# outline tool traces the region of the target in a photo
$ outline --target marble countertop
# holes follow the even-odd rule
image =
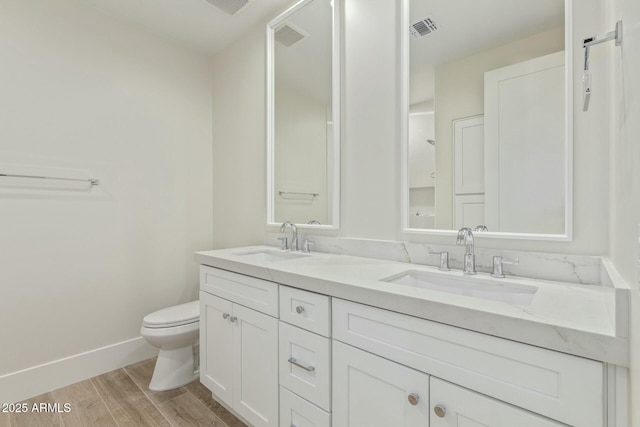
[[[273,262],[257,260],[240,254],[254,251],[279,249],[269,246],[248,247],[198,252],[195,257],[198,263],[247,275],[302,289],[398,312],[507,339],[622,366],[629,366],[628,338],[616,332],[616,299],[616,288],[597,285],[583,285],[515,277],[496,279],[483,272],[471,277],[479,282],[494,283],[504,280],[516,286],[534,286],[538,289],[529,305],[524,306],[383,281],[381,280],[410,270],[432,273],[451,278],[462,278],[461,270],[442,272],[427,266],[368,258],[315,252],[310,256]]]

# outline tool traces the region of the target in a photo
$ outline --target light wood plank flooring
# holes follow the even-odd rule
[[[59,404],[60,412],[45,412],[30,411],[26,413],[0,413],[0,427],[140,427],[182,427],[199,426],[222,427],[247,427],[212,398],[210,392],[198,380],[178,389],[164,392],[154,392],[147,389],[155,364],[155,359],[151,359],[114,371],[35,397],[24,402],[31,408],[36,404]],[[71,407],[69,412],[64,412],[64,403],[69,403]]]

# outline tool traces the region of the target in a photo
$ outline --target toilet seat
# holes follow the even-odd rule
[[[179,305],[156,311],[144,317],[143,322],[143,327],[150,328],[167,328],[190,324],[199,322],[199,301],[194,301],[189,303]]]

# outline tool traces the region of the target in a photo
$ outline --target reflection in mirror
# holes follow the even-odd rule
[[[269,223],[281,223],[286,221],[318,227],[337,227],[338,150],[338,101],[334,44],[334,2],[330,0],[303,0],[268,24],[269,87],[268,106],[268,163]]]
[[[565,66],[565,4],[563,0],[539,0],[530,2],[457,0],[406,0],[409,6],[407,28],[409,78],[406,89],[408,105],[405,136],[404,230],[456,230],[462,227],[486,226],[490,233],[517,233],[522,237],[570,238],[571,150],[568,95],[570,90],[565,83],[568,72]]]

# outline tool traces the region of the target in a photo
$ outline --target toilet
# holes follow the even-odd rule
[[[160,349],[151,381],[148,389],[155,391],[163,391],[178,388],[198,378],[198,364],[197,346],[199,335],[199,300],[167,308],[152,313],[144,317],[141,334],[150,344]]]

